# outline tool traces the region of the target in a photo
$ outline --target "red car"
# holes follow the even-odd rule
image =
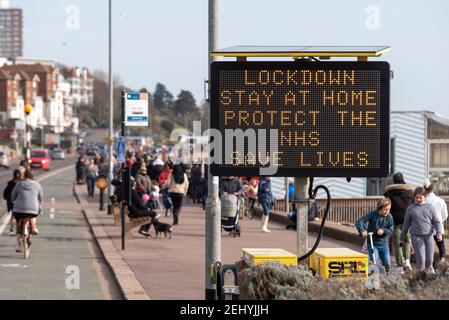
[[[36,150],[31,150],[30,159],[30,163],[31,167],[35,168],[36,167],[41,167],[42,169],[47,171],[50,170],[51,160],[51,158],[49,150],[45,149],[34,149]]]

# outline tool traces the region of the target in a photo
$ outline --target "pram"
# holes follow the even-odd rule
[[[238,207],[237,202],[238,200],[236,196],[232,194],[226,194],[221,196],[221,229],[226,231],[234,237],[239,236],[240,238],[240,229],[239,220]]]

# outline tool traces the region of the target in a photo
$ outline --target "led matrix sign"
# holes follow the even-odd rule
[[[356,177],[379,177],[388,175],[389,163],[389,64],[385,62],[296,62],[216,62],[212,64],[211,105],[212,128],[218,130],[222,137],[219,159],[212,167],[213,175],[237,175],[241,176],[260,175],[259,169],[271,166],[277,168],[275,176]]]

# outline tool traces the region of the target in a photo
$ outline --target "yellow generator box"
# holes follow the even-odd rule
[[[242,248],[242,258],[247,264],[254,265],[262,264],[269,261],[275,262],[274,261],[281,263],[281,264],[297,266],[297,256],[289,252],[282,249],[266,248]]]
[[[316,272],[316,274],[324,278],[336,278],[340,279],[353,278],[368,278],[368,255],[345,248],[322,248],[317,250],[310,256],[309,263],[309,267]]]

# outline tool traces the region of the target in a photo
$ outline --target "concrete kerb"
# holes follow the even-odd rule
[[[134,273],[118,251],[96,217],[92,210],[86,208],[86,202],[80,198],[77,192],[77,185],[75,181],[73,184],[73,194],[77,201],[81,205],[82,211],[104,258],[120,288],[122,296],[126,300],[152,300],[146,293],[142,286],[136,278]]]

